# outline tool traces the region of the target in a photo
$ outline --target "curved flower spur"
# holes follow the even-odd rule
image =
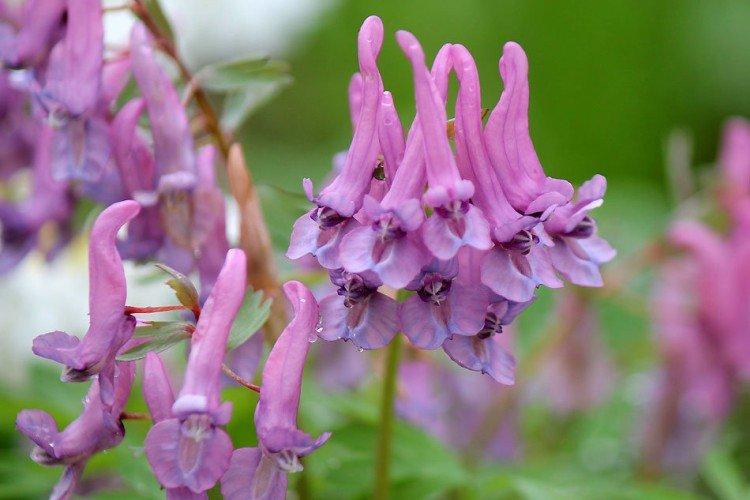
[[[171,417],[159,421],[147,434],[145,446],[146,456],[159,482],[167,488],[186,488],[196,494],[212,488],[228,468],[233,446],[228,434],[219,427],[228,423],[231,416],[231,404],[220,402],[221,368],[231,327],[242,302],[245,292],[246,261],[244,253],[238,249],[232,249],[227,254],[225,262],[202,311],[191,340],[191,348],[182,389],[171,409]]]
[[[101,396],[106,407],[113,403],[113,382],[115,374],[115,357],[118,352],[132,336],[136,322],[135,318],[125,312],[127,290],[125,276],[121,259],[116,247],[117,231],[138,214],[140,207],[137,202],[129,200],[114,204],[103,211],[96,220],[92,229],[89,246],[89,304],[90,326],[82,340],[61,331],[51,332],[34,338],[32,349],[36,355],[61,363],[65,366],[61,380],[79,382],[98,374]]]
[[[312,292],[299,282],[291,281],[284,284],[284,291],[294,310],[294,317],[273,346],[263,370],[261,395],[255,412],[255,425],[259,443],[258,447],[236,449],[233,454],[231,464],[222,480],[222,493],[227,500],[254,499],[285,499],[287,484],[287,473],[302,471],[300,459],[323,445],[330,438],[330,433],[324,433],[316,439],[297,428],[297,418],[304,365],[310,346],[309,338],[314,335],[318,319],[318,307]]]

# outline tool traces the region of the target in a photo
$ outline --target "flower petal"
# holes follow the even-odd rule
[[[490,375],[496,381],[505,385],[514,385],[515,358],[499,344],[500,340],[498,334],[485,339],[481,339],[476,336],[471,337],[455,336],[444,343],[443,348],[450,358],[462,367]]]

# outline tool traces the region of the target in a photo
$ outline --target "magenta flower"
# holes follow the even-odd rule
[[[318,319],[318,308],[314,296],[305,286],[292,280],[284,285],[284,290],[294,309],[294,317],[277,340],[266,362],[263,372],[260,398],[255,413],[255,425],[259,442],[259,447],[238,449],[233,452],[231,464],[222,480],[222,493],[226,499],[281,499],[285,497],[288,473],[303,470],[299,460],[324,444],[331,435],[326,432],[316,439],[298,429],[296,423],[304,365],[310,346],[309,338],[314,334]]]
[[[45,465],[64,465],[65,469],[59,481],[52,491],[50,498],[57,499],[66,499],[71,497],[88,461],[94,454],[118,445],[124,437],[125,430],[119,418],[129,396],[134,376],[134,363],[117,363],[113,371],[113,401],[110,407],[102,402],[101,388],[98,380],[93,381],[85,399],[83,413],[62,431],[58,431],[57,426],[52,416],[42,410],[24,410],[19,413],[16,420],[16,428],[36,444],[30,455],[35,462]]]
[[[538,285],[543,284],[557,289],[563,285],[556,276],[545,249],[538,245],[539,239],[532,231],[539,222],[539,218],[520,214],[510,205],[495,174],[487,151],[482,129],[481,95],[479,79],[475,63],[467,49],[460,45],[453,45],[452,52],[455,69],[460,83],[455,126],[456,146],[458,156],[466,165],[467,174],[477,187],[474,199],[477,205],[481,208],[491,227],[491,232],[495,247],[486,255],[482,269],[482,282],[496,294],[516,302],[525,302],[531,300]]]
[[[474,192],[474,185],[470,180],[462,179],[451,150],[446,131],[447,118],[444,104],[434,80],[425,67],[424,54],[417,40],[411,33],[400,31],[396,35],[400,46],[413,66],[415,91],[420,127],[423,134],[428,188],[422,200],[434,210],[434,214],[426,221],[423,230],[424,243],[434,256],[442,260],[447,260],[455,256],[459,249],[465,245],[484,250],[491,248],[492,244],[489,232],[489,226],[481,211],[470,202]]]
[[[737,219],[739,212],[747,211],[747,205],[743,206],[743,200],[747,200],[750,196],[750,122],[742,118],[736,117],[731,119],[725,124],[722,136],[722,142],[718,161],[722,174],[722,201],[726,209]]]
[[[137,214],[140,208],[137,202],[129,200],[114,204],[103,211],[96,220],[91,232],[89,247],[89,304],[90,326],[82,340],[58,330],[34,338],[32,350],[37,355],[65,365],[61,380],[80,382],[98,373],[101,396],[105,406],[112,405],[114,386],[115,356],[120,349],[132,336],[135,326],[135,318],[125,313],[126,283],[122,262],[116,248],[117,231]]]
[[[403,152],[398,137],[403,141],[400,125],[387,127],[384,122],[390,118],[387,112],[394,111],[389,95],[382,100],[386,109],[381,111],[381,146],[389,175],[388,164],[400,161],[393,177],[391,185],[381,202],[369,196],[365,197],[363,210],[360,214],[364,225],[351,230],[341,241],[340,259],[344,268],[353,273],[374,272],[387,285],[396,288],[401,288],[408,284],[432,258],[422,243],[419,231],[424,220],[424,213],[421,202],[425,181],[424,150],[423,133],[416,117]],[[450,46],[446,45],[436,56],[432,72],[443,99],[447,91],[447,81],[450,68]],[[397,115],[390,120],[398,120]]]
[[[313,196],[312,182],[306,178],[303,184],[307,196],[318,207],[302,216],[295,222],[287,254],[290,259],[297,259],[309,254],[315,255],[322,266],[332,270],[341,267],[338,248],[341,238],[352,226],[351,219],[360,208],[370,186],[376,163],[377,150],[378,112],[381,104],[382,84],[376,62],[383,40],[383,26],[379,18],[371,16],[364,21],[358,36],[358,52],[362,85],[362,102],[353,138],[340,172],[329,185],[324,188],[317,197]],[[356,91],[355,84],[351,90]]]
[[[146,456],[159,482],[166,488],[186,488],[196,494],[212,488],[227,469],[232,452],[232,443],[226,432],[219,427],[229,422],[231,414],[231,403],[220,403],[221,369],[230,330],[245,294],[246,264],[245,255],[241,250],[232,249],[227,254],[224,266],[204,306],[191,341],[191,348],[182,389],[172,407],[172,416],[157,423],[148,433],[145,445]]]
[[[0,55],[5,65],[11,68],[22,68],[32,66],[40,62],[47,54],[63,26],[63,15],[66,9],[66,0],[27,0],[22,6],[13,21],[20,26],[17,31],[10,27],[10,23],[3,25],[3,29],[0,35]],[[10,7],[4,4],[5,10],[10,10]]]
[[[601,265],[613,259],[617,253],[607,241],[597,235],[596,221],[588,215],[589,211],[601,205],[606,188],[606,179],[600,175],[596,175],[580,186],[575,202],[570,202],[557,208],[544,225],[544,230],[551,239],[545,235],[545,244],[549,246],[549,255],[555,268],[563,277],[577,285],[594,287],[602,286],[603,282],[599,269]]]
[[[528,110],[529,105],[528,62],[523,49],[516,42],[507,42],[504,47],[499,67],[504,86],[500,100],[490,115],[484,132],[488,153],[506,196],[511,205],[522,214],[539,216],[543,219],[556,207],[569,201],[573,194],[573,187],[566,181],[547,177],[537,156],[529,133]]]
[[[174,403],[174,395],[169,377],[160,357],[151,351],[145,358],[143,373],[143,394],[153,421],[155,424],[173,417],[172,412],[172,407]],[[209,498],[206,492],[196,493],[185,487],[167,489],[167,500],[196,500]]]

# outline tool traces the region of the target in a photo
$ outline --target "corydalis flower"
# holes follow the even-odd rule
[[[552,263],[557,271],[568,280],[577,285],[594,287],[602,286],[603,282],[599,268],[603,264],[613,259],[617,253],[606,240],[598,236],[596,222],[589,214],[590,210],[601,206],[606,189],[606,179],[600,175],[596,175],[578,188],[576,200],[557,208],[544,224],[545,244],[549,246],[549,253]]]
[[[63,381],[83,381],[98,373],[101,395],[105,405],[112,405],[115,356],[120,349],[132,336],[135,326],[135,317],[125,314],[126,282],[122,262],[116,248],[117,233],[122,226],[137,215],[140,208],[137,202],[130,200],[113,204],[101,213],[95,222],[91,232],[89,247],[89,306],[90,326],[82,340],[61,331],[51,332],[34,338],[32,350],[36,355],[64,364]]]
[[[317,332],[321,338],[330,341],[342,339],[350,341],[360,349],[377,349],[389,343],[398,330],[398,306],[395,300],[379,292],[378,288],[382,283],[371,273],[350,273],[342,269],[330,271],[331,282],[338,288],[337,292],[326,297],[320,303],[320,326]]]
[[[129,363],[117,363],[114,378],[114,395],[113,404],[108,407],[103,404],[98,380],[93,381],[84,402],[84,409],[80,416],[60,432],[52,416],[42,410],[22,410],[15,421],[17,429],[36,444],[31,453],[31,458],[42,465],[64,465],[65,469],[61,478],[53,490],[50,499],[65,499],[70,498],[82,474],[87,461],[95,454],[118,445],[123,439],[125,430],[120,420],[120,415],[128,399],[134,376],[134,365]]]
[[[378,117],[382,93],[382,84],[376,62],[383,40],[383,26],[379,18],[372,16],[366,19],[360,30],[358,38],[358,52],[362,85],[362,103],[353,138],[340,173],[317,197],[313,196],[312,182],[306,178],[303,184],[307,196],[318,207],[301,217],[295,222],[287,255],[291,259],[297,259],[309,254],[315,255],[322,266],[331,269],[341,267],[338,251],[340,240],[350,224],[351,217],[360,209],[364,196],[369,189],[376,163],[377,149],[372,144],[377,141]]]
[[[398,161],[398,168],[393,175],[391,185],[381,202],[370,196],[365,196],[363,209],[360,213],[363,225],[352,230],[342,239],[340,253],[342,265],[349,271],[357,273],[368,271],[374,272],[386,285],[398,288],[407,285],[432,258],[421,242],[420,229],[424,220],[424,213],[421,202],[425,181],[424,144],[419,118],[415,119],[403,152],[398,137],[403,141],[401,126],[387,126],[384,122],[398,120],[397,116],[389,118],[388,112],[394,111],[390,94],[385,93],[382,101],[388,105],[381,113],[380,141],[387,166]],[[443,100],[447,91],[447,81],[450,68],[450,46],[446,45],[438,52],[433,65],[432,74]]]
[[[537,156],[529,132],[528,108],[529,104],[528,63],[526,55],[520,45],[514,42],[507,42],[503,48],[503,55],[498,63],[504,87],[500,100],[489,116],[484,132],[488,153],[506,196],[511,205],[522,214],[539,215],[543,219],[557,206],[566,203],[573,196],[573,187],[566,181],[547,177]]]
[[[233,248],[227,254],[225,263],[202,311],[191,340],[191,348],[182,389],[172,408],[172,416],[157,423],[148,433],[145,445],[146,456],[159,482],[167,488],[186,488],[195,493],[200,493],[212,487],[227,469],[232,452],[232,443],[226,432],[219,427],[228,423],[231,416],[231,403],[220,403],[221,369],[230,330],[245,293],[246,262],[244,252]]]
[[[482,268],[482,282],[496,294],[516,302],[526,302],[532,298],[537,286],[541,284],[554,288],[561,287],[562,283],[556,276],[545,249],[540,247],[538,237],[530,231],[540,222],[538,217],[519,214],[509,203],[493,170],[483,135],[480,84],[475,63],[467,49],[460,45],[453,45],[452,50],[453,62],[460,84],[456,108],[455,134],[458,160],[466,164],[465,168],[477,187],[475,202],[483,211],[491,227],[491,232],[495,245],[485,258]]]
[[[447,118],[444,105],[434,81],[426,68],[422,49],[415,37],[410,33],[400,30],[396,36],[403,51],[411,62],[413,69],[416,100],[420,126],[423,134],[428,188],[422,199],[435,211],[424,224],[423,235],[424,243],[435,257],[444,260],[454,257],[460,248],[465,245],[486,250],[492,246],[489,233],[489,227],[481,211],[470,202],[474,192],[474,185],[470,180],[462,179],[451,150],[446,131]]]
[[[318,306],[312,293],[301,283],[292,281],[284,284],[284,290],[294,309],[294,317],[277,340],[268,357],[263,372],[260,398],[255,413],[255,425],[260,446],[253,448],[242,448],[234,451],[230,467],[222,480],[222,493],[226,499],[283,499],[286,493],[287,473],[300,471],[302,467],[299,459],[309,454],[326,442],[331,433],[325,433],[316,439],[298,429],[296,423],[304,365],[310,345],[309,338],[313,335],[318,319]]]
[[[26,0],[16,13],[8,3],[3,4],[3,13],[11,19],[3,19],[2,28],[0,32],[0,57],[5,65],[10,68],[18,69],[32,66],[40,62],[47,54],[63,26],[63,16],[66,6],[65,0]],[[19,26],[17,30],[11,27],[11,23]]]

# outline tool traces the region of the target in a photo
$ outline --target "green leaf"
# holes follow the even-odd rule
[[[200,308],[199,301],[199,296],[197,291],[190,279],[181,273],[163,264],[158,263],[156,267],[173,277],[164,282],[174,290],[177,298],[180,303],[192,310],[196,310]]]
[[[289,67],[286,62],[252,55],[248,55],[233,60],[220,62],[208,65],[201,69],[195,76],[197,83],[206,90],[216,92],[229,92],[244,89],[250,82],[275,82],[288,79]]]
[[[189,338],[190,334],[184,329],[177,330],[172,333],[157,336],[146,342],[130,349],[116,357],[118,361],[134,361],[144,358],[150,352],[159,353]]]
[[[742,471],[732,459],[731,454],[723,442],[721,446],[717,446],[705,456],[702,468],[702,475],[706,482],[717,497],[726,500],[739,500],[748,498],[749,489],[743,478]]]
[[[264,295],[263,291],[255,291],[250,287],[248,287],[241,306],[233,324],[227,344],[227,350],[235,349],[261,328],[266,321],[270,313],[270,308],[272,301],[271,297],[264,300]]]
[[[168,321],[153,321],[144,326],[140,326],[136,328],[133,336],[136,338],[144,338],[159,337],[167,335],[172,335],[181,332],[187,331],[194,326],[191,324],[186,322]]]

